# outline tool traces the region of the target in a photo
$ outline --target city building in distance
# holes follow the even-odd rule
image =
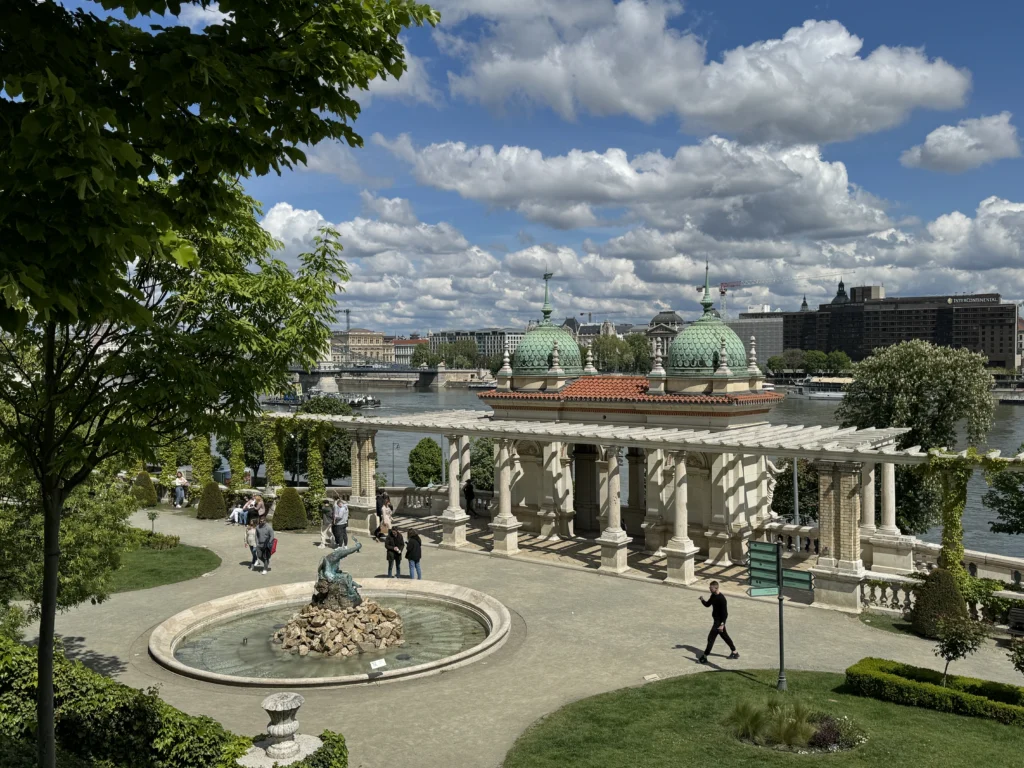
[[[429,340],[425,338],[421,338],[416,334],[412,334],[409,339],[401,338],[395,339],[393,343],[395,364],[402,366],[410,366],[415,349],[421,345],[429,345]]]
[[[507,348],[512,355],[525,334],[526,329],[510,327],[494,327],[475,330],[448,330],[429,334],[430,350],[435,353],[441,345],[455,343],[461,341],[472,341],[476,343],[478,354],[486,357],[503,355]]]
[[[1020,349],[1017,342],[1018,308],[1016,304],[1003,302],[997,293],[965,295],[886,297],[884,286],[854,286],[847,295],[844,283],[840,281],[836,295],[831,302],[812,310],[804,304],[799,311],[776,313],[742,313],[739,319],[764,321],[782,316],[783,349],[819,350],[824,352],[843,351],[854,361],[863,360],[875,349],[914,339],[921,339],[938,345],[966,349],[986,355],[989,367],[1016,370],[1020,367]],[[767,339],[762,332],[755,332],[759,350]]]
[[[395,360],[395,348],[393,343],[385,342],[385,333],[361,328],[352,328],[348,330],[332,332],[332,362],[342,364],[393,364]]]

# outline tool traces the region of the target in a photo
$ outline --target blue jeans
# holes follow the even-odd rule
[[[409,578],[412,579],[415,571],[415,578],[422,579],[421,569],[419,561],[415,561],[409,560]]]
[[[388,559],[388,571],[387,576],[392,578],[392,566],[394,566],[394,576],[400,579],[401,575],[401,564],[400,560],[394,560]]]
[[[183,486],[175,486],[174,491],[175,505],[183,505],[185,497],[185,491]]]
[[[258,555],[258,551],[257,547],[251,546],[250,548],[252,556],[252,560],[250,566],[251,569],[255,564],[259,558]]]

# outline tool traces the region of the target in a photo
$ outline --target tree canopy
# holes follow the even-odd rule
[[[465,369],[477,367],[480,360],[477,344],[474,340],[462,340],[456,342],[439,344],[435,352],[430,350],[430,345],[426,344],[417,345],[413,351],[410,365],[416,367],[425,364],[429,367],[435,367],[443,360],[447,368],[461,368]],[[502,365],[499,360],[498,366]]]
[[[431,438],[422,438],[409,453],[408,462],[408,473],[411,483],[417,487],[425,487],[432,484],[439,483],[442,479],[442,456],[441,449],[437,442]]]
[[[989,473],[988,480],[990,487],[983,496],[982,500],[984,505],[996,513],[998,519],[989,523],[991,532],[1024,535],[1024,473],[1006,471]],[[1024,443],[1017,450],[1018,455],[1024,451]]]
[[[910,430],[897,441],[900,449],[918,445],[924,450],[935,448],[954,448],[957,442],[957,424],[965,422],[967,442],[975,447],[983,443],[992,423],[994,408],[992,375],[985,369],[985,357],[967,350],[937,346],[921,340],[913,340],[877,350],[869,357],[853,366],[853,379],[836,413],[841,425],[863,428],[905,427]],[[896,470],[898,524],[905,533],[922,533],[936,522],[939,514],[940,490],[924,470],[900,466]]]
[[[351,474],[351,434],[345,429],[330,429],[323,441],[321,451],[324,479],[329,484],[335,479],[347,477]],[[308,430],[302,429],[300,424],[296,437],[286,436],[283,457],[285,469],[294,475],[307,473],[308,439]],[[348,404],[339,398],[328,395],[319,395],[310,398],[299,407],[298,413],[333,415],[351,415],[352,409]]]

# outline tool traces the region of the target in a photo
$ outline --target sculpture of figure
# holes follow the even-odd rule
[[[333,610],[342,610],[348,607],[357,607],[363,602],[358,590],[361,586],[353,580],[351,575],[341,570],[338,566],[341,560],[349,555],[361,550],[361,543],[353,537],[353,545],[334,549],[322,558],[317,572],[318,578],[314,589],[313,603],[319,605],[330,603],[327,607]]]

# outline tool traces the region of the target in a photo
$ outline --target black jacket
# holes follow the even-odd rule
[[[388,534],[385,540],[385,547],[387,551],[387,557],[388,561],[395,561],[400,562],[402,557],[401,552],[405,544],[404,539],[398,531],[392,530]]]
[[[411,561],[419,562],[421,558],[421,539],[410,537],[407,543],[406,552],[406,558]]]
[[[712,594],[708,600],[704,600],[704,598],[700,598],[702,603],[705,607],[712,606],[712,615],[713,621],[716,625],[725,623],[728,617],[727,602],[726,597],[720,592],[717,594]]]

